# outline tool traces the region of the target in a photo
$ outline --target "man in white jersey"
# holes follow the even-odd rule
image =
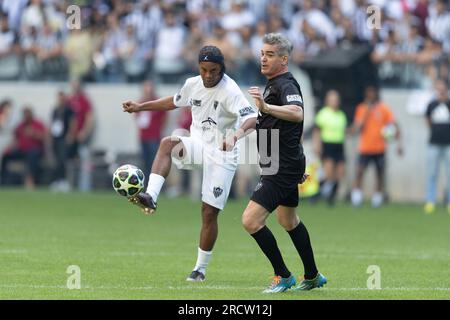
[[[199,76],[188,78],[182,88],[176,95],[140,104],[132,101],[123,102],[123,111],[131,113],[147,110],[172,110],[178,107],[191,107],[192,113],[192,123],[189,137],[181,136],[172,136],[163,138],[153,164],[146,192],[140,194],[129,200],[140,207],[147,215],[152,213],[157,209],[156,201],[165,180],[169,173],[172,162],[180,169],[203,168],[202,193],[202,225],[199,244],[197,261],[192,273],[188,276],[187,281],[201,281],[205,279],[206,270],[218,232],[217,214],[224,208],[229,194],[233,177],[238,164],[239,146],[238,140],[255,127],[257,113],[244,96],[235,81],[225,74],[224,59],[220,49],[214,46],[205,46],[199,52]]]

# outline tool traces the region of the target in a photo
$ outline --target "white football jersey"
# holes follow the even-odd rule
[[[221,80],[215,87],[209,88],[204,87],[203,82],[200,75],[195,77],[188,78],[182,88],[174,97],[174,104],[178,107],[185,107],[190,106],[192,111],[192,123],[190,129],[191,136],[201,140],[204,144],[204,148],[218,157],[225,156],[230,165],[235,166],[237,165],[239,150],[239,143],[237,143],[235,149],[225,154],[217,153],[222,145],[223,139],[238,129],[243,122],[250,118],[257,117],[256,111],[250,104],[234,80],[225,74]]]

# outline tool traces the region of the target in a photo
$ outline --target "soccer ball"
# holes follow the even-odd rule
[[[128,164],[120,166],[114,173],[112,182],[113,187],[116,192],[121,195],[129,198],[135,196],[143,190],[144,186],[145,177],[142,171],[137,167],[133,165]]]

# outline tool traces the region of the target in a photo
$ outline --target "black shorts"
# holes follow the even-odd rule
[[[268,212],[272,212],[280,205],[288,207],[297,207],[299,203],[299,199],[298,180],[293,180],[288,186],[285,179],[274,178],[267,178],[263,176],[260,180],[255,189],[251,197],[251,200],[259,204],[265,208]]]
[[[339,143],[324,143],[323,141],[322,146],[322,157],[321,155],[322,160],[329,159],[331,159],[336,162],[341,162],[345,161],[344,149],[344,145]]]
[[[385,168],[385,155],[384,153],[380,153],[378,154],[360,154],[359,157],[358,161],[361,166],[365,168],[372,162],[374,163],[378,172],[383,172]]]

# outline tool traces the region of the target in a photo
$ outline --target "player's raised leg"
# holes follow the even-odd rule
[[[300,220],[293,207],[279,206],[277,209],[277,218],[279,223],[288,233],[302,261],[304,268],[304,276],[302,282],[293,290],[310,290],[314,288],[322,287],[328,280],[318,272],[310,239],[309,234],[305,226]]]
[[[169,174],[172,163],[172,155],[180,157],[183,157],[184,150],[184,146],[180,139],[176,137],[166,137],[161,140],[159,148],[152,166],[152,169],[149,178],[147,189],[145,193],[141,193],[130,199],[130,202],[139,206],[147,214],[151,214],[156,210],[157,204],[157,199],[167,176]]]

